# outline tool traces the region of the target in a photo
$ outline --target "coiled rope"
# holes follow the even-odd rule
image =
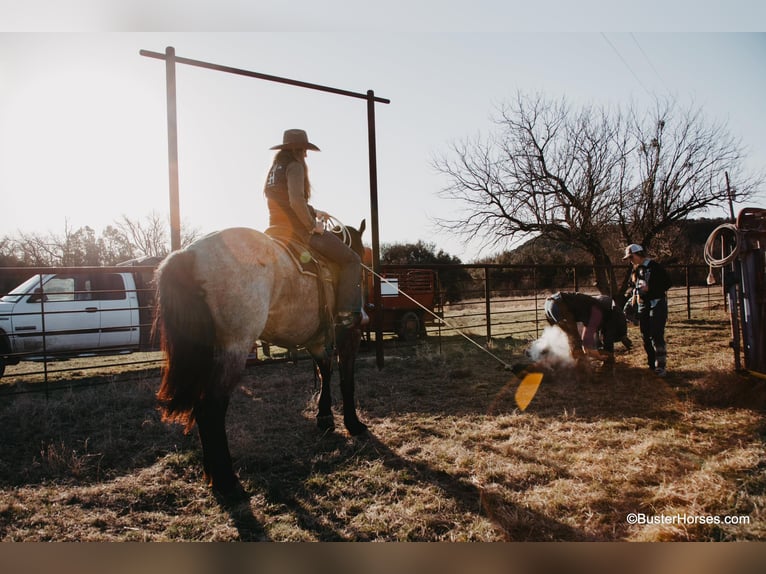
[[[346,226],[337,218],[327,213],[327,217],[322,219],[325,229],[328,231],[335,232],[339,234],[342,241],[346,246],[351,247],[351,236]]]
[[[713,273],[713,268],[721,268],[735,260],[739,255],[741,240],[740,234],[736,226],[730,223],[726,223],[718,226],[710,235],[705,243],[704,252],[704,260],[709,266],[709,273],[707,279],[708,286],[715,283],[715,277]],[[725,231],[729,231],[734,238],[736,242],[734,247],[729,254],[717,259],[713,252],[717,238]],[[722,245],[725,245],[724,240],[722,235],[721,238]]]
[[[740,248],[741,238],[737,228],[734,224],[726,223],[719,226],[711,233],[706,242],[704,249],[704,261],[711,267],[720,268],[730,263],[738,257]],[[736,240],[736,244],[733,250],[727,255],[719,259],[712,253],[719,234],[725,231],[729,231]]]

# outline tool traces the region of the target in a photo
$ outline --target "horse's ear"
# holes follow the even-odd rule
[[[358,230],[360,235],[362,235],[366,227],[366,219],[363,219],[361,222]]]

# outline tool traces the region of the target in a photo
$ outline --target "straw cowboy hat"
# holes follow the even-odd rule
[[[284,131],[282,144],[271,147],[270,150],[293,149],[307,149],[317,151],[321,151],[318,147],[312,143],[309,142],[306,132],[301,129],[289,129]]]

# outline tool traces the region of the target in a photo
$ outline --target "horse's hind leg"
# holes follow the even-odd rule
[[[194,414],[197,424],[203,452],[203,467],[206,479],[214,490],[225,496],[237,495],[241,490],[240,483],[233,470],[225,427],[225,419],[229,401],[228,395],[220,396],[214,396],[208,395],[198,401],[194,408]]]

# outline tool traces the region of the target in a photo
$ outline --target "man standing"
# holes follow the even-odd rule
[[[647,357],[648,366],[658,376],[663,378],[666,374],[666,366],[667,352],[664,333],[668,315],[668,309],[666,292],[670,288],[671,283],[669,275],[663,266],[656,261],[647,257],[643,247],[637,244],[630,244],[625,249],[623,260],[628,260],[633,266],[630,284],[631,289],[626,293],[626,297],[634,299],[638,306],[639,325]]]

